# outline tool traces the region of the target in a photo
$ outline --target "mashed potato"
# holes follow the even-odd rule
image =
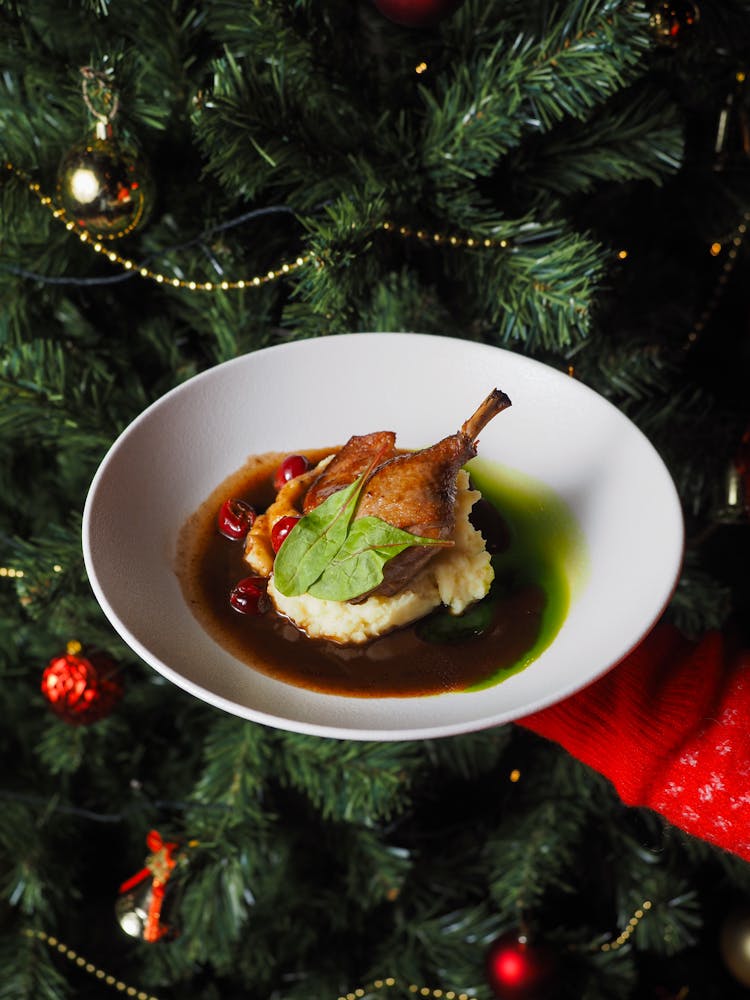
[[[480,497],[480,492],[470,489],[468,473],[461,469],[457,478],[456,523],[453,546],[438,552],[404,590],[391,597],[374,596],[359,604],[318,599],[308,594],[287,598],[275,589],[272,575],[268,583],[268,594],[278,612],[289,619],[310,637],[323,638],[346,644],[360,644],[417,620],[443,604],[457,616],[469,606],[486,595],[494,578],[494,571],[481,534],[469,521],[470,510]]]

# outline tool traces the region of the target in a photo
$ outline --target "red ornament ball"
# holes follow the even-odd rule
[[[497,1000],[551,1000],[558,995],[559,983],[557,961],[552,951],[543,945],[532,943],[520,932],[511,932],[500,937],[491,945],[486,957],[486,971],[488,982]]]
[[[56,715],[71,725],[88,725],[106,717],[122,697],[123,685],[116,673],[117,667],[113,660],[101,654],[94,654],[88,657],[80,656],[80,647],[75,643],[70,643],[66,654],[53,658],[42,673],[41,690]]]
[[[397,24],[409,27],[429,27],[455,12],[464,0],[373,0],[376,7],[382,14]]]

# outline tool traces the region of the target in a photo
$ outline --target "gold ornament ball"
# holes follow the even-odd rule
[[[700,8],[690,0],[668,0],[664,2],[659,1],[652,5],[650,16],[650,27],[653,37],[659,45],[670,48],[675,48],[683,42],[700,19]]]
[[[732,910],[724,921],[720,929],[719,946],[723,960],[728,970],[740,984],[750,987],[750,907],[746,906]]]
[[[150,170],[133,148],[121,144],[111,137],[104,138],[97,136],[75,146],[65,155],[58,170],[57,183],[58,198],[69,219],[92,236],[103,239],[114,239],[129,235],[144,224],[152,207],[153,185]]]

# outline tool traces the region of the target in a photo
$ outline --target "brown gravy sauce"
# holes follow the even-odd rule
[[[262,616],[242,615],[233,610],[228,600],[231,588],[251,571],[243,559],[244,543],[226,540],[216,529],[217,511],[227,497],[243,499],[262,512],[274,498],[273,475],[286,454],[268,453],[251,457],[244,467],[223,482],[182,527],[178,544],[177,575],[190,610],[215,641],[241,662],[281,681],[318,692],[359,697],[409,697],[461,690],[487,681],[501,669],[512,668],[534,644],[540,629],[546,595],[540,586],[527,586],[500,599],[492,625],[480,636],[466,640],[438,643],[421,640],[413,626],[392,632],[364,646],[348,647],[327,640],[311,639],[273,610]],[[314,464],[337,448],[301,451]]]

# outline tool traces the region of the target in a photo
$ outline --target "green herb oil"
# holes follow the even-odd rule
[[[468,689],[475,690],[492,686],[525,668],[551,644],[564,622],[572,599],[585,574],[586,558],[582,533],[572,513],[562,499],[544,484],[520,473],[483,459],[474,459],[468,467],[474,487],[495,507],[506,523],[510,536],[507,549],[493,556],[496,579],[493,590],[485,600],[496,599],[505,591],[529,584],[540,586],[546,597],[541,626],[535,643],[514,666],[503,668],[485,681]]]

